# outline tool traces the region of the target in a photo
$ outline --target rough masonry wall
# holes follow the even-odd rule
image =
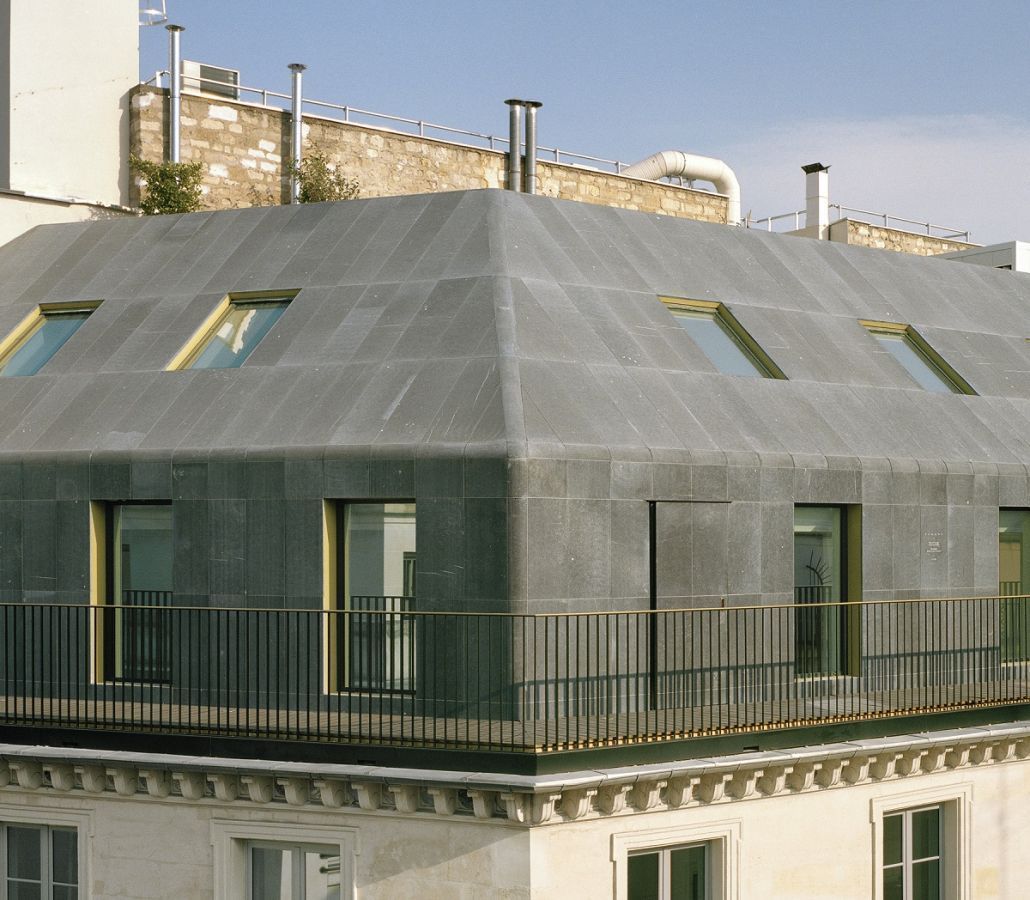
[[[965,242],[919,234],[848,219],[843,219],[830,225],[830,240],[860,246],[924,256],[931,256],[970,248],[978,245]]]
[[[304,117],[305,152],[322,151],[347,177],[357,179],[361,198],[504,187],[507,154],[332,120]],[[288,198],[288,182],[283,177],[283,158],[290,155],[290,116],[279,110],[184,94],[181,114],[182,160],[204,162],[205,208],[220,209],[282,202]],[[727,198],[716,194],[546,162],[538,162],[541,195],[724,224],[727,214]],[[165,158],[167,139],[165,92],[141,85],[132,99],[131,152],[147,160],[160,161]],[[138,204],[138,186],[133,186],[132,203]]]

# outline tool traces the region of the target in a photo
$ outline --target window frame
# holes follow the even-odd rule
[[[414,686],[398,688],[358,686],[351,685],[346,677],[346,655],[341,655],[340,648],[349,645],[348,627],[351,617],[332,614],[347,608],[341,605],[341,600],[345,597],[348,575],[345,564],[347,553],[347,508],[351,506],[370,505],[409,504],[413,506],[416,532],[416,550],[410,553],[404,552],[402,562],[405,587],[410,582],[417,587],[417,568],[418,502],[412,497],[369,497],[360,499],[324,498],[322,516],[322,585],[324,618],[322,663],[323,679],[322,689],[325,694],[408,695],[414,691]],[[418,652],[418,622],[411,619],[408,623],[413,654]],[[410,596],[411,605],[396,612],[396,616],[401,619],[405,613],[414,611],[417,594]],[[413,680],[418,672],[415,664],[410,675]]]
[[[929,371],[951,388],[951,394],[976,396],[977,392],[973,388],[910,324],[860,319],[859,323],[874,340],[880,345],[876,335],[885,335],[900,338],[927,367]],[[892,356],[892,360],[918,388],[929,393],[934,393],[920,384],[912,373],[899,361]]]
[[[1030,600],[1027,596],[1030,592],[1030,575],[1025,574],[1030,570],[1030,507],[999,507],[998,539],[999,543],[999,603],[1001,608],[1000,629],[1000,651],[1002,664],[1008,666],[1024,666],[1030,662]],[[1019,582],[1013,582],[1020,587],[1014,594],[1003,589],[1009,582],[1001,580],[1001,564],[1002,546],[1008,542],[1020,544],[1021,569]],[[1006,513],[1022,513],[1024,530],[1019,541],[1005,540],[1002,520]],[[1025,649],[1020,653],[1013,653],[1010,641],[1006,634],[1009,625],[1014,619],[1022,636],[1017,643]]]
[[[719,301],[700,300],[660,296],[660,301],[676,320],[677,312],[710,318],[740,351],[742,355],[756,370],[756,377],[777,380],[787,380],[787,376],[754,338],[741,324],[726,305]],[[713,366],[718,374],[733,374],[722,371],[701,343],[696,340],[688,331],[687,334]],[[733,377],[752,377],[744,375],[736,375]]]
[[[48,317],[56,318],[77,313],[86,313],[86,319],[96,311],[103,301],[98,300],[53,302],[38,304],[0,343],[0,377],[30,377],[40,372],[78,332],[86,324],[85,320],[34,372],[21,376],[4,376],[3,372],[9,362],[45,324]]]
[[[116,509],[120,507],[143,506],[167,507],[171,512],[172,536],[173,576],[175,547],[174,528],[174,502],[169,499],[141,499],[137,500],[91,500],[89,508],[89,547],[90,663],[89,667],[92,684],[108,684],[129,685],[140,684],[155,685],[168,684],[167,680],[124,679],[115,675],[115,623],[108,618],[123,605],[115,602],[115,529]],[[168,606],[174,606],[174,585]]]
[[[970,897],[971,871],[971,837],[970,830],[972,797],[973,791],[971,782],[930,788],[877,798],[870,801],[870,819],[872,826],[873,853],[872,858],[873,900],[884,900],[883,885],[884,858],[883,853],[883,821],[886,816],[936,806],[941,807],[941,878],[942,896],[950,900],[966,900]]]
[[[211,823],[211,840],[213,851],[215,900],[247,900],[250,880],[249,863],[249,847],[254,844],[337,846],[340,851],[340,896],[349,900],[354,897],[355,885],[356,857],[360,855],[359,830],[350,826],[314,824],[301,824],[268,820],[260,821],[241,821],[225,819],[213,819]]]
[[[264,291],[232,292],[224,296],[180,349],[167,364],[166,371],[180,371],[193,370],[193,364],[206,348],[210,340],[231,313],[235,304],[285,303],[284,314],[299,293],[299,288],[277,291]],[[241,361],[240,366],[244,365],[268,335],[267,332]],[[224,369],[228,367],[204,367],[201,371],[210,368]],[[279,323],[278,319],[269,330],[273,330]]]
[[[835,509],[839,515],[840,531],[838,552],[842,595],[841,600],[829,602],[845,604],[840,608],[840,625],[842,632],[839,638],[840,672],[813,672],[799,673],[796,669],[797,660],[795,655],[795,680],[812,680],[845,677],[857,674],[860,669],[862,579],[862,504],[850,504],[807,502],[793,504],[792,547],[792,564],[797,533],[797,508]],[[798,607],[803,606],[797,602],[797,572],[792,575],[793,606]]]
[[[611,838],[611,859],[613,864],[614,900],[628,900],[628,861],[630,856],[676,849],[683,847],[702,844],[707,847],[707,892],[709,900],[740,900],[740,849],[741,819],[732,819],[694,825],[632,830],[613,834]]]
[[[63,809],[35,808],[0,804],[0,830],[6,831],[7,824],[23,827],[54,828],[74,831],[76,835],[77,873],[78,883],[76,887],[80,900],[91,897],[90,842],[94,832],[94,815],[92,811],[78,811]],[[0,890],[6,890],[6,833],[0,839],[0,879]],[[49,874],[52,881],[52,868]],[[43,897],[49,896],[45,891]]]

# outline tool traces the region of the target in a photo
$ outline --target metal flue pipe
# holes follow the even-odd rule
[[[521,114],[523,101],[516,99],[509,99],[504,102],[509,106],[509,146],[507,172],[507,189],[515,191],[522,191],[522,183],[521,146],[522,141],[521,132]]]
[[[525,160],[524,189],[526,193],[536,194],[538,186],[537,163],[537,144],[536,111],[543,104],[538,101],[525,101],[524,106],[526,111],[525,136],[526,151]]]
[[[299,203],[301,186],[300,169],[302,159],[303,127],[302,106],[303,102],[302,85],[302,73],[306,68],[305,64],[295,63],[288,65],[292,75],[292,105],[291,122],[292,126],[291,147],[291,203]]]
[[[169,36],[169,134],[168,157],[170,162],[176,163],[180,162],[181,100],[182,69],[181,64],[180,38],[181,32],[185,30],[181,25],[169,24],[165,26]]]

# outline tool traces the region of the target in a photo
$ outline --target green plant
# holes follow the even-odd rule
[[[201,179],[203,168],[201,161],[182,163],[149,161],[133,155],[130,159],[130,169],[143,180],[144,193],[140,202],[140,209],[146,215],[193,212],[201,208]]]
[[[356,179],[348,178],[335,167],[323,153],[313,153],[303,158],[299,166],[289,163],[286,168],[289,176],[298,178],[300,184],[299,199],[301,203],[308,203],[343,200],[356,198],[359,194],[359,184]]]

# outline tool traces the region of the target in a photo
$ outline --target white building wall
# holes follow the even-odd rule
[[[84,200],[95,203],[128,205],[129,92],[138,81],[138,4],[131,0],[0,0],[0,19],[6,27],[0,31],[0,145],[0,187],[41,195]]]
[[[0,821],[26,809],[38,817],[80,812],[91,830],[84,849],[90,889],[82,896],[102,900],[215,897],[236,898],[239,881],[224,851],[223,833],[263,829],[259,837],[270,840],[266,826],[304,834],[305,829],[339,835],[353,847],[354,897],[367,898],[480,898],[570,900],[574,898],[623,898],[625,842],[689,842],[732,833],[725,898],[864,900],[878,897],[874,820],[883,810],[954,798],[967,812],[965,852],[951,851],[964,867],[954,898],[1019,898],[1025,895],[1025,869],[1030,860],[1030,761],[1015,759],[995,763],[988,761],[934,774],[895,775],[882,782],[829,787],[652,812],[627,812],[531,827],[503,820],[439,815],[428,810],[410,813],[288,806],[281,802],[156,799],[143,793],[121,798],[109,788],[103,793],[19,787],[15,781],[0,791]]]

